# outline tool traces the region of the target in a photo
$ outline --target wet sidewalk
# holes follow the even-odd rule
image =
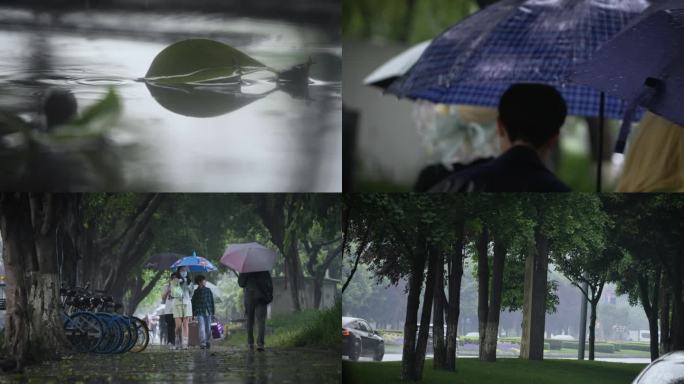
[[[0,382],[20,383],[214,383],[265,384],[287,383],[298,384],[318,384],[339,383],[341,375],[341,360],[337,351],[298,348],[286,349],[273,349],[262,352],[253,352],[232,347],[216,347],[209,350],[192,349],[183,351],[174,351],[157,346],[151,346],[142,353],[128,353],[121,355],[76,355],[59,362],[48,362],[28,368],[23,375],[0,376]]]

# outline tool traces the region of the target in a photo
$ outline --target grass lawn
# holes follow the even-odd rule
[[[320,311],[316,310],[304,310],[299,312],[283,315],[277,315],[267,321],[267,331],[265,342],[267,347],[316,347],[330,349],[339,349],[341,342],[340,324],[341,312],[341,305],[339,301],[334,307]],[[222,345],[233,346],[245,346],[247,342],[246,332],[241,324],[236,328],[231,327],[231,335],[221,342]]]
[[[598,362],[563,360],[526,361],[518,359],[500,359],[495,363],[480,362],[476,359],[457,359],[457,372],[436,371],[432,369],[432,360],[426,360],[424,373],[422,382],[434,384],[446,383],[451,384],[558,384],[572,383],[591,384],[629,384],[646,365],[640,364],[629,364]],[[343,361],[342,371],[343,383],[380,383],[385,384],[400,383],[401,362],[353,362]]]

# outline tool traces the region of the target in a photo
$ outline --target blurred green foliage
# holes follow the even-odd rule
[[[461,0],[343,0],[343,38],[371,39],[376,38],[407,43],[415,43],[433,38],[451,26],[479,9],[478,4],[484,4],[489,1]]]

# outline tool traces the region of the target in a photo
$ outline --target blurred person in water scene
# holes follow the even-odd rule
[[[430,192],[567,192],[571,189],[558,179],[544,164],[558,140],[561,127],[564,123],[567,113],[566,101],[555,88],[544,84],[518,83],[508,88],[501,97],[498,108],[497,131],[502,154],[495,159],[482,164],[470,167],[449,177],[431,189]]]
[[[175,345],[176,349],[188,349],[189,322],[192,316],[192,307],[191,300],[193,293],[193,288],[191,279],[189,276],[187,266],[178,267],[175,277],[172,281],[171,286],[171,293],[174,298],[173,314],[175,322]]]
[[[644,116],[636,131],[628,149],[623,169],[616,190],[620,192],[684,192],[684,127],[670,121],[651,112],[647,112]]]
[[[268,271],[263,271],[259,272],[240,273],[238,276],[238,285],[244,289],[244,302],[247,320],[247,325],[248,347],[250,351],[254,351],[254,327],[256,322],[257,330],[257,351],[262,352],[265,346],[265,323],[268,304],[272,302],[273,298],[273,286],[271,276]]]

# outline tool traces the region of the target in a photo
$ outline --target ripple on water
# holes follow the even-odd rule
[[[123,79],[101,78],[83,78],[79,79],[74,79],[75,83],[82,85],[103,86],[118,86],[127,85],[135,83],[135,80],[131,79]]]

